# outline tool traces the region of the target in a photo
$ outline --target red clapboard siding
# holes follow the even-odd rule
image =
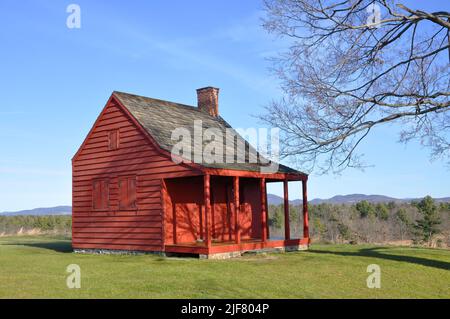
[[[144,156],[146,157],[128,159],[126,158],[120,159],[114,158],[113,160],[106,162],[102,161],[98,161],[95,163],[83,163],[82,165],[78,165],[74,167],[75,171],[87,170],[91,170],[104,169],[110,167],[111,164],[115,165],[116,167],[134,165],[152,165],[149,167],[165,167],[167,164],[167,158],[160,157],[158,158],[150,156]],[[151,164],[148,162],[150,157],[152,160]]]
[[[161,179],[166,178],[198,175],[199,173],[181,165],[175,164],[169,157],[158,150],[126,114],[112,99],[103,111],[89,135],[73,161],[73,247],[83,249],[108,249],[154,251],[160,251],[164,250],[163,217],[161,198]],[[108,204],[107,209],[96,211],[92,209],[93,199],[93,180],[108,180]],[[127,194],[120,194],[119,179],[127,176],[135,176],[135,182],[130,182]],[[123,211],[119,207],[119,201],[122,196],[131,196],[128,200],[136,199],[136,206]],[[112,144],[117,144],[118,148],[111,147],[111,137],[112,131],[117,132],[117,139]]]
[[[136,222],[128,222],[130,221],[125,222],[121,221],[115,222],[74,222],[73,225],[75,227],[159,227],[161,222],[161,218],[157,216],[151,216],[147,217],[153,221],[143,222],[142,221]],[[158,217],[158,219],[155,219],[155,217]]]
[[[139,155],[144,153],[145,151],[149,151],[147,146],[136,148],[126,148],[122,146],[119,150],[113,151],[98,151],[93,150],[87,151],[79,155],[75,164],[79,162],[82,163],[83,160],[102,159],[111,160],[109,159],[115,158],[119,159],[121,155],[127,158],[132,158]],[[153,151],[153,155],[157,155],[160,153]],[[126,152],[123,151],[126,150]]]
[[[95,216],[115,216],[119,217],[124,216],[157,216],[161,215],[161,208],[159,205],[159,207],[152,209],[140,209],[131,211],[127,211],[113,210],[116,208],[112,208],[111,211],[103,211],[95,212]],[[92,216],[92,209],[90,208],[76,208],[76,216],[82,217],[86,217]]]
[[[129,245],[159,245],[163,242],[159,239],[114,239],[94,238],[73,238],[72,241],[73,244],[78,244],[76,243],[85,244],[93,243],[96,244],[106,244]]]
[[[160,234],[150,233],[117,233],[113,232],[109,233],[94,233],[80,232],[82,233],[77,233],[77,238],[89,238],[110,239],[139,239],[160,240]]]
[[[117,155],[111,158],[111,156],[100,158],[95,158],[83,160],[78,160],[76,164],[74,164],[74,168],[82,168],[86,167],[87,169],[98,168],[112,163],[119,162],[126,160],[139,165],[142,161],[147,162],[151,157],[152,162],[167,161],[167,158],[158,155],[154,155],[157,153],[149,152],[140,152],[136,153],[130,152],[131,153],[121,155]]]
[[[133,244],[123,245],[115,244],[94,243],[90,243],[86,244],[80,243],[76,242],[78,243],[72,243],[73,248],[78,249],[100,249],[123,250],[146,251],[152,252],[150,251],[161,251],[161,244],[156,245],[150,244],[143,245]]]
[[[113,151],[109,151],[106,144],[100,148],[90,149],[84,150],[84,148],[81,156],[80,154],[80,159],[87,158],[89,159],[94,158],[97,156],[100,157],[114,157],[115,155],[122,154],[126,154],[139,152],[143,151],[148,150],[148,146],[147,145],[143,145],[138,147],[134,146],[127,146],[121,145],[121,147],[117,150]],[[92,154],[96,154],[93,157]]]
[[[112,233],[116,234],[125,233],[129,234],[134,233],[145,234],[143,233],[155,234],[159,235],[161,231],[161,227],[152,227],[130,228],[122,228],[124,227],[118,228],[108,228],[105,227],[101,228],[75,228],[74,232],[79,233],[95,233],[99,234],[104,233]]]
[[[164,173],[165,172],[158,172],[148,173],[148,170],[143,172],[136,168],[134,170],[128,171],[124,174],[135,174],[142,173],[138,176],[144,180],[153,180],[157,179],[168,178],[185,177],[194,176],[195,174],[188,170],[184,168],[180,167],[179,170],[172,171],[172,169],[168,168],[168,172]],[[90,182],[95,175],[89,174],[82,176],[74,176],[74,183],[80,182],[79,183],[84,186],[90,185]],[[118,171],[114,172],[103,172],[100,169],[98,173],[98,178],[105,178],[113,174],[113,175],[122,174],[122,173]]]
[[[104,174],[107,173],[120,173],[125,169],[130,171],[135,170],[145,170],[145,173],[151,174],[152,173],[159,173],[163,169],[168,172],[175,171],[179,171],[180,167],[172,162],[170,167],[167,164],[167,160],[163,161],[151,162],[152,163],[147,162],[139,163],[133,163],[133,161],[123,160],[119,162],[111,162],[115,166],[111,167],[111,163],[107,164],[102,164],[95,168],[86,167],[86,166],[74,168],[74,176],[96,175],[99,171]],[[142,158],[140,161],[142,162]]]
[[[94,216],[89,216],[91,217],[79,217],[77,218],[77,222],[140,222],[144,222],[149,221],[149,218],[145,216],[129,216],[125,217],[121,216],[120,217],[114,216],[102,216],[98,217]]]

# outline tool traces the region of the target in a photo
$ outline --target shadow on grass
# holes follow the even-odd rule
[[[378,251],[379,249],[383,249],[383,247],[374,247],[372,248],[362,248],[355,252],[347,252],[333,251],[314,249],[309,250],[310,253],[327,254],[331,254],[350,257],[368,257],[384,259],[396,261],[400,262],[404,262],[416,264],[424,266],[447,270],[450,270],[450,263],[448,262],[430,259],[418,257],[411,256],[399,255],[388,254]]]
[[[72,246],[70,241],[62,241],[40,242],[32,242],[22,241],[19,241],[15,242],[10,242],[2,245],[4,245],[25,246],[30,247],[46,249],[61,253],[69,253],[73,252]]]

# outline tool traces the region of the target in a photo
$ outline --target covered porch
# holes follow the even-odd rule
[[[309,243],[308,211],[307,198],[307,175],[301,174],[267,174],[221,170],[219,171],[207,171],[204,175],[171,179],[165,179],[163,183],[163,199],[165,218],[165,252],[170,253],[193,254],[209,258],[216,256],[235,255],[248,251],[275,250],[297,250],[306,249]],[[267,183],[283,181],[284,189],[284,238],[271,238],[268,223]],[[290,181],[302,181],[302,211],[303,235],[298,238],[291,238],[289,219],[289,209],[288,186]]]

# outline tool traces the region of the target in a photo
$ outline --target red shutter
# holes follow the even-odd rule
[[[109,150],[114,150],[118,149],[119,143],[119,134],[118,130],[108,131],[108,146]]]
[[[105,179],[101,183],[102,187],[101,192],[101,209],[108,209],[109,188],[108,183]]]
[[[104,210],[108,209],[109,205],[109,188],[108,181],[106,180],[94,180],[92,185],[93,185],[92,191],[93,205],[93,209],[96,210]]]
[[[120,178],[118,182],[119,194],[119,209],[126,209],[127,207],[127,179],[125,178]]]
[[[128,179],[128,191],[129,207],[132,208],[136,208],[136,179],[133,177]]]
[[[109,131],[108,134],[108,150],[112,150],[113,149],[112,146],[112,131]]]
[[[119,197],[119,209],[123,209],[125,210],[132,209],[136,209],[136,177],[122,177],[118,179]]]
[[[93,209],[99,209],[99,182],[97,181],[93,181],[93,188],[92,192],[93,204]]]

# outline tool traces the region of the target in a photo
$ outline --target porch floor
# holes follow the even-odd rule
[[[269,239],[264,242],[260,239],[253,239],[241,240],[241,244],[237,244],[233,241],[213,241],[210,247],[205,246],[204,242],[183,243],[165,245],[165,251],[171,253],[181,253],[192,254],[207,255],[223,253],[238,252],[255,251],[267,249],[281,248],[282,249],[286,247],[304,246],[309,244],[309,238],[302,238],[300,239],[291,239],[287,240],[281,239]]]

